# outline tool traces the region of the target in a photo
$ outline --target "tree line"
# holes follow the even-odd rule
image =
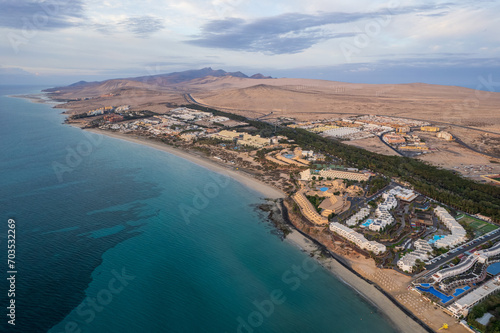
[[[500,221],[500,187],[487,184],[481,184],[465,178],[450,170],[442,169],[420,160],[407,157],[383,155],[345,144],[339,141],[326,138],[314,133],[299,128],[279,127],[275,130],[274,125],[262,121],[250,120],[242,116],[192,104],[185,107],[211,112],[216,115],[224,116],[234,120],[243,121],[259,129],[262,133],[286,136],[304,149],[313,150],[327,155],[334,156],[345,165],[374,171],[389,177],[397,177],[409,183],[419,192],[433,199],[470,214],[480,214],[491,217],[496,222]]]

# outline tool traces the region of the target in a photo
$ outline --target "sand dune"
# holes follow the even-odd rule
[[[500,131],[500,93],[480,92],[463,87],[434,85],[421,83],[403,84],[362,84],[320,80],[287,78],[271,79],[251,78],[227,75],[221,76],[204,76],[179,82],[166,75],[140,80],[140,78],[108,80],[103,82],[78,84],[62,88],[52,96],[60,99],[91,98],[85,101],[74,101],[62,107],[80,112],[95,106],[129,104],[136,108],[153,108],[158,111],[165,108],[156,106],[168,103],[185,104],[184,94],[189,93],[199,102],[215,107],[225,108],[239,114],[252,117],[273,112],[272,117],[293,117],[300,120],[333,118],[340,115],[371,114],[397,116],[433,121],[438,121],[468,126],[485,127],[492,131]]]

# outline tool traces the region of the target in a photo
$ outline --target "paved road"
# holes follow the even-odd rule
[[[458,138],[456,137],[454,137],[455,142],[456,142],[466,148],[477,153],[491,158],[497,159],[500,157],[498,156],[492,155],[481,151],[472,147],[468,145]]]
[[[193,96],[189,93],[187,93],[183,95],[183,96],[187,103],[195,104],[201,106],[223,111],[231,113],[235,113],[233,112],[238,111],[253,113],[259,116],[256,118],[246,117],[250,120],[258,120],[258,119],[269,115],[262,112],[259,112],[254,110],[234,109],[209,105],[196,101]]]
[[[419,121],[426,121],[430,122],[434,124],[452,126],[458,127],[470,130],[478,131],[480,132],[493,134],[500,135],[500,132],[490,131],[477,128],[460,125],[439,121],[432,120],[432,121],[427,120],[400,116],[401,115],[398,115],[393,117],[398,118]],[[309,112],[307,113],[316,114],[346,114],[363,116],[368,115],[368,116],[372,116],[389,117],[386,115],[378,115],[370,114],[343,112],[332,112],[328,111],[330,112]]]
[[[405,217],[405,212],[407,213],[408,213],[408,207],[410,206],[405,206],[405,211],[400,214],[397,215],[400,217],[401,222],[401,226],[398,228],[397,232],[398,238],[399,236],[405,227],[405,222],[406,224]],[[401,201],[399,201],[399,205],[400,205],[401,205]],[[399,209],[400,207],[398,205],[398,207]],[[395,215],[394,217],[396,217]]]
[[[499,232],[486,236],[483,240],[479,241],[477,239],[469,242],[467,244],[473,242],[472,244],[468,245],[460,250],[454,253],[447,252],[448,256],[441,256],[440,260],[432,264],[426,266],[427,271],[431,271],[450,261],[456,257],[482,244],[486,243],[491,240],[496,240],[500,238],[500,230]]]
[[[443,124],[449,126],[453,126],[485,133],[495,134],[500,135],[499,132],[490,131],[451,123],[436,121],[432,121],[432,123],[439,124]],[[255,118],[250,118],[248,119],[257,120],[262,119],[269,116],[275,112],[271,112],[266,114],[252,110],[236,110],[228,108],[220,107],[215,107],[228,112],[241,111],[255,113],[259,114],[259,116]],[[496,156],[482,152],[469,146],[459,139],[455,137],[455,141],[466,148],[471,150],[477,153],[493,158],[499,158]],[[191,103],[206,107],[213,107],[213,106],[201,103],[195,100],[193,96],[189,92],[183,95],[185,100],[189,103]],[[396,149],[384,141],[382,137],[385,132],[378,136],[382,142],[400,156],[405,156]],[[398,116],[397,118],[420,121],[425,121],[420,119]],[[340,114],[365,115],[371,115],[369,114],[351,113],[341,112]],[[308,112],[311,113],[325,114],[325,112]],[[334,114],[337,112],[327,112]],[[379,114],[374,116],[380,116]]]
[[[383,135],[386,133],[390,132],[392,131],[387,131],[385,132],[383,132],[379,135],[378,136],[381,142],[398,154],[400,156],[405,156],[401,153],[396,149],[385,141],[383,139]]]

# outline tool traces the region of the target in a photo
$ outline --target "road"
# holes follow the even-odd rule
[[[477,153],[491,158],[497,159],[500,157],[483,152],[468,145],[458,138],[456,137],[454,137],[455,142],[456,142],[466,148]]]
[[[187,94],[183,94],[183,96],[187,103],[194,104],[205,107],[212,108],[223,111],[231,113],[233,113],[236,111],[246,112],[258,115],[256,118],[246,117],[250,120],[259,120],[259,118],[262,118],[268,116],[273,113],[273,112],[266,114],[254,110],[234,109],[209,105],[196,101],[193,96],[189,93],[185,93]]]
[[[255,118],[247,118],[253,120],[260,120],[267,117],[272,115],[274,112],[266,114],[252,110],[236,110],[228,108],[220,107],[214,107],[216,108],[225,111],[229,112],[240,111],[252,113],[260,115]],[[436,121],[432,121],[432,123],[463,128],[465,129],[477,131],[485,133],[495,134],[500,135],[499,132],[490,131],[451,123]],[[459,139],[455,137],[455,141],[467,149],[471,150],[475,152],[491,158],[499,158],[496,156],[482,152],[476,149],[469,146]],[[212,108],[213,106],[201,103],[195,100],[193,96],[189,92],[183,95],[185,100],[189,103],[191,103],[206,107]],[[379,139],[388,147],[400,156],[405,156],[396,149],[389,144],[384,141],[382,137],[386,132],[379,135]],[[347,114],[358,115],[362,116],[371,114],[350,113],[342,112],[327,112],[334,114]],[[397,118],[420,121],[425,121],[425,120],[407,117],[397,116]],[[308,112],[315,114],[327,114],[324,112]],[[374,115],[377,116],[382,116],[380,115]]]
[[[423,119],[419,119],[407,117],[402,117],[404,116],[397,115],[393,117],[397,118],[419,121],[426,121],[434,124],[441,125],[453,126],[476,131],[493,134],[500,135],[500,132],[485,130],[477,128],[460,125],[459,125],[452,123],[438,121],[432,120],[433,121]],[[316,114],[339,114],[343,115],[345,114],[363,116],[367,115],[368,116],[390,117],[394,116],[383,115],[369,114],[358,113],[346,112],[316,112],[312,111],[314,112],[309,112],[307,113]]]
[[[381,142],[398,154],[400,156],[405,156],[402,154],[396,149],[385,141],[383,139],[383,135],[387,133],[392,131],[393,130],[389,131],[383,132],[379,135],[378,136]]]
[[[496,240],[500,238],[500,230],[499,232],[486,236],[483,240],[479,241],[477,239],[467,242],[468,245],[454,253],[450,253],[450,250],[445,256],[441,255],[439,260],[432,264],[426,266],[427,272],[438,268],[442,265],[447,263],[452,260],[456,257],[462,254],[491,240]]]

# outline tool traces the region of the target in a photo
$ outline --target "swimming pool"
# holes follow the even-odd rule
[[[320,191],[325,192],[330,188],[326,187],[322,187],[321,186]]]
[[[488,266],[487,271],[489,273],[493,275],[496,275],[500,273],[500,262],[498,263],[494,263]]]
[[[430,284],[428,283],[423,283],[419,285],[426,288],[430,287]]]
[[[450,296],[446,296],[446,295],[438,291],[433,287],[427,288],[423,288],[419,286],[417,287],[415,287],[419,290],[430,293],[442,300],[440,301],[444,304],[448,302],[454,298],[455,297]]]
[[[445,237],[445,235],[434,235],[433,238],[428,241],[429,244],[434,244],[436,241]]]
[[[283,156],[289,159],[293,158],[295,155],[291,154],[286,154]]]
[[[463,287],[465,288],[458,288],[456,289],[454,294],[452,295],[456,297],[460,295],[466,291],[470,289],[470,287],[468,286]]]
[[[367,219],[366,222],[361,225],[363,227],[367,227],[373,223],[373,220],[371,219]]]

